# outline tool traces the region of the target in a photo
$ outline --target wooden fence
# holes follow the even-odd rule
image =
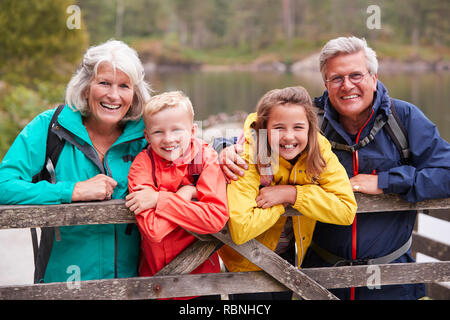
[[[367,286],[369,274],[367,265],[321,268],[297,269],[254,239],[238,246],[232,242],[227,227],[215,234],[199,237],[202,241],[196,241],[153,277],[144,277],[80,281],[77,286],[72,283],[55,283],[9,286],[0,286],[0,299],[149,299],[204,295],[285,291],[289,289],[304,299],[338,299],[326,289]],[[0,206],[0,229],[119,223],[135,223],[134,215],[124,206],[124,200],[111,200],[100,202],[78,203],[66,205],[38,206]],[[412,251],[422,253],[441,260],[437,262],[375,265],[379,273],[380,285],[415,283],[424,283],[431,284],[450,281],[450,257],[449,246],[413,232]],[[450,222],[450,198],[425,201],[413,204],[404,201],[394,195],[369,196],[357,193],[356,196],[358,204],[358,213],[388,211],[417,210]],[[220,242],[227,244],[261,268],[264,271],[250,272],[207,274],[188,274],[205,260]],[[438,299],[450,299],[450,289],[435,285],[430,287]],[[284,215],[299,215],[297,211],[290,209]]]

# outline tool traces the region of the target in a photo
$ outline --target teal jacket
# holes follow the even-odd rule
[[[44,167],[48,127],[55,109],[43,112],[31,121],[19,134],[0,164],[0,204],[40,204],[44,205],[70,203],[73,190],[76,182],[86,180],[100,173],[110,176],[118,183],[112,196],[113,199],[124,199],[128,191],[127,175],[133,159],[147,145],[143,135],[144,126],[142,120],[127,122],[122,134],[106,153],[102,164],[98,158],[88,134],[83,124],[80,112],[74,111],[66,105],[57,119],[61,129],[57,134],[66,140],[55,169],[57,184],[52,184],[46,181],[31,183],[32,177]],[[63,282],[73,278],[75,269],[81,280],[87,280],[137,276],[140,236],[136,225],[130,231],[126,224],[110,225],[69,226],[59,227],[61,239],[54,239],[45,273],[44,282]]]

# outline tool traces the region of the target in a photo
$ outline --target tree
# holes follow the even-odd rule
[[[88,42],[88,35],[82,23],[80,29],[69,29],[66,24],[69,14],[65,11],[74,1],[66,0],[15,1],[11,0],[1,0],[0,5],[0,42],[2,46],[0,53],[0,77],[5,81],[11,84],[19,83],[31,86],[35,79],[43,81],[56,81],[67,80],[73,70],[75,63],[79,62]]]
[[[85,27],[80,20],[80,29],[68,29],[73,26],[67,22],[70,17],[71,11],[65,12],[74,1],[63,0],[18,1],[11,0],[0,0],[0,41],[1,45],[0,54],[0,86],[0,158],[2,157],[17,134],[36,114],[56,104],[64,101],[64,91],[65,85],[80,60],[88,42],[88,35]]]

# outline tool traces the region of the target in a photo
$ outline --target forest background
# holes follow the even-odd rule
[[[420,61],[432,65],[450,63],[450,4],[448,0],[397,0],[393,1],[333,0],[85,0],[34,0],[30,1],[1,0],[0,8],[0,160],[17,134],[36,114],[64,101],[64,89],[87,47],[113,38],[123,40],[137,50],[144,63],[194,69],[206,65],[229,66],[251,64],[257,61],[277,61],[289,66],[319,51],[326,41],[336,36],[351,35],[353,30],[358,30],[358,36],[364,36],[376,50],[380,60],[387,59],[404,63]],[[377,7],[381,16],[381,26],[369,27],[369,21],[378,12],[368,10],[371,5]]]

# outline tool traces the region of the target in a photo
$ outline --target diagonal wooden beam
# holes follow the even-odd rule
[[[306,300],[337,300],[339,299],[321,285],[316,282],[308,276],[275,253],[254,239],[250,240],[243,244],[237,245],[232,241],[227,226],[222,231],[212,235],[233,249],[259,267],[282,284],[293,291],[296,294]]]
[[[218,239],[214,239],[211,241],[203,241],[197,240],[190,245],[185,249],[178,255],[169,263],[156,273],[155,276],[171,275],[182,274],[189,274],[204,262],[210,255],[214,253],[217,247],[221,243]]]

